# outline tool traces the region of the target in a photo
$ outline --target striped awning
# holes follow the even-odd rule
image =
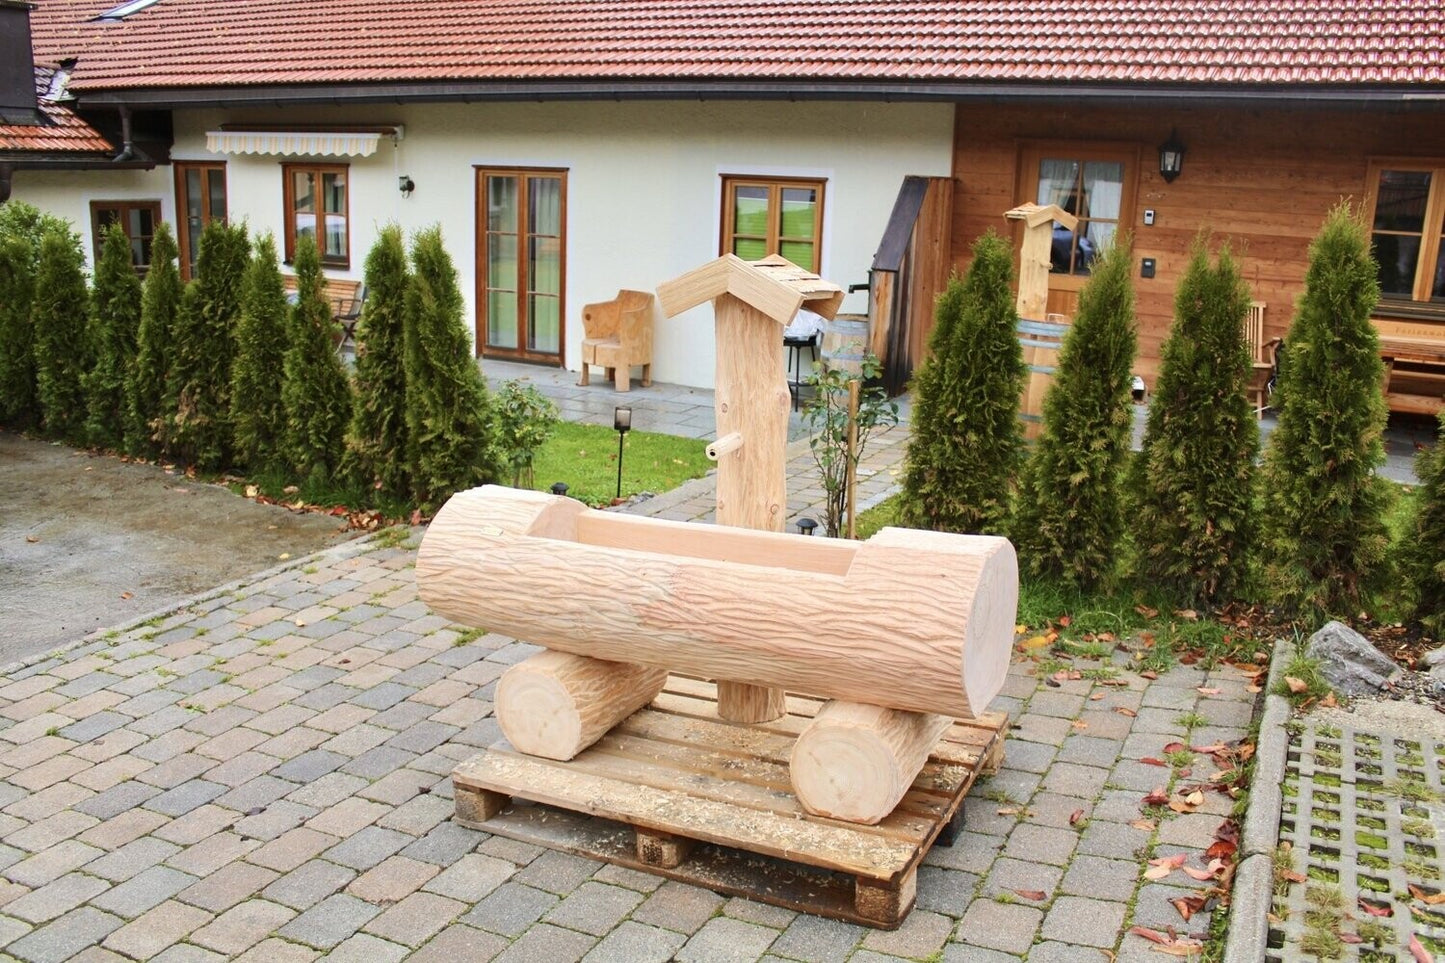
[[[211,153],[234,154],[259,154],[367,157],[375,153],[383,136],[400,138],[401,127],[383,130],[372,128],[365,130],[307,130],[303,131],[215,130],[207,132],[207,148]]]

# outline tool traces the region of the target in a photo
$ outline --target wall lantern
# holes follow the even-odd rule
[[[614,417],[614,428],[619,434],[619,444],[617,482],[617,498],[621,499],[624,445],[625,435],[631,429],[632,411],[631,407],[620,406],[615,408]]]
[[[1185,152],[1185,146],[1178,139],[1177,130],[1172,129],[1169,139],[1158,146],[1159,160],[1159,173],[1166,183],[1171,183],[1180,175],[1182,168],[1182,159]]]
[[[414,181],[407,175],[400,175],[398,179],[398,186],[403,197],[410,197],[415,188]]]

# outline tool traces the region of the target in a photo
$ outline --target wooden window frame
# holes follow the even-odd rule
[[[322,268],[349,269],[350,263],[352,220],[350,214],[351,184],[350,165],[331,163],[288,163],[281,164],[283,180],[284,263],[293,265],[295,257],[295,205],[294,174],[307,171],[317,178],[317,204],[323,209],[316,212],[318,245]],[[344,257],[328,256],[324,249],[325,212],[320,179],[323,174],[344,174],[346,178],[345,209],[346,240]]]
[[[785,241],[807,242],[813,244],[813,263],[805,268],[815,273],[821,273],[824,217],[826,202],[826,179],[805,177],[779,177],[755,175],[723,174],[721,178],[720,254],[732,253],[737,235],[734,230],[735,192],[741,186],[766,188],[768,192],[768,233],[765,239],[766,253],[770,255],[780,254],[781,244]],[[784,188],[811,188],[817,191],[812,238],[781,236],[782,215],[781,193]],[[745,238],[756,235],[740,235]]]
[[[1132,231],[1141,160],[1141,146],[1136,143],[1109,141],[1084,141],[1051,140],[1020,142],[1015,196],[1018,204],[1036,202],[1040,162],[1047,158],[1087,161],[1111,161],[1125,164],[1116,232]],[[1051,273],[1049,279],[1051,290],[1079,292],[1087,282],[1091,274]],[[1014,245],[1016,253],[1022,238],[1021,227],[1014,221]]]
[[[567,346],[566,302],[567,270],[568,168],[498,167],[474,164],[476,249],[475,278],[476,317],[474,335],[475,356],[531,362],[560,367],[564,366]],[[554,177],[560,181],[559,245],[558,350],[555,354],[527,350],[525,312],[531,292],[524,239],[532,235],[524,229],[528,211],[526,179],[533,176]],[[518,347],[514,349],[488,347],[487,341],[487,283],[488,245],[486,177],[517,177],[520,184],[517,203],[519,220],[517,237],[518,279],[517,301]]]
[[[1417,259],[1414,289],[1410,298],[1382,295],[1375,313],[1390,314],[1396,311],[1402,314],[1445,318],[1445,300],[1433,300],[1431,296],[1437,263],[1445,232],[1445,158],[1397,157],[1371,157],[1367,167],[1366,200],[1364,207],[1364,224],[1373,251],[1374,222],[1379,191],[1380,176],[1384,169],[1431,173],[1431,184],[1423,219],[1420,250]]]
[[[158,225],[162,219],[161,201],[157,199],[120,199],[118,200],[94,200],[90,202],[91,229],[93,248],[93,265],[99,264],[104,243],[104,233],[101,226],[99,214],[102,210],[117,209],[121,212],[120,222],[128,237],[133,240],[128,223],[128,213],[134,209],[149,209],[152,213],[154,225]],[[136,272],[143,277],[147,272],[149,267],[148,263],[134,265]]]
[[[184,280],[191,280],[191,267],[188,255],[190,248],[190,232],[186,188],[186,173],[191,170],[202,171],[202,230],[211,223],[210,206],[210,183],[205,173],[219,169],[226,178],[227,210],[223,223],[229,220],[229,177],[226,163],[210,161],[199,162],[175,161],[174,166],[176,197],[176,239],[178,248],[180,273]]]

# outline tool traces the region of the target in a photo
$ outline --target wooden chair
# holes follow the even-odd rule
[[[590,366],[604,367],[606,378],[615,378],[616,391],[623,392],[630,391],[630,368],[637,365],[642,367],[641,385],[650,386],[655,300],[653,293],[623,289],[614,300],[584,305],[582,316],[584,332],[580,386],[590,385]]]
[[[1245,339],[1250,348],[1253,369],[1247,389],[1247,395],[1254,406],[1257,418],[1262,418],[1263,413],[1269,406],[1269,398],[1272,391],[1276,365],[1276,354],[1282,338],[1264,339],[1264,320],[1266,303],[1252,300],[1245,321]]]

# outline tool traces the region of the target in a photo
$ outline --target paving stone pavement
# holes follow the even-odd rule
[[[404,542],[386,537],[339,547],[190,602],[170,615],[100,635],[0,676],[0,960],[51,961],[360,961],[854,961],[941,959],[950,962],[1156,959],[1130,924],[1205,930],[1207,913],[1184,925],[1168,901],[1193,886],[1181,871],[1155,883],[1143,880],[1147,856],[1186,853],[1194,867],[1231,800],[1210,795],[1199,814],[1163,819],[1156,829],[1138,828],[1142,796],[1170,779],[1170,770],[1143,763],[1175,739],[1199,744],[1243,737],[1254,698],[1238,672],[1180,667],[1151,681],[1112,663],[1073,682],[1038,678],[1033,662],[1017,661],[996,704],[1013,718],[1003,770],[974,787],[960,840],[930,852],[919,872],[917,907],[899,931],[885,932],[799,914],[462,828],[452,822],[451,768],[500,737],[491,705],[497,677],[535,648],[501,636],[465,631],[430,613],[418,597],[412,573],[418,529]],[[878,500],[894,486],[906,431],[878,435],[864,468],[863,499]],[[706,521],[713,507],[710,477],[629,509],[662,517]],[[790,513],[814,512],[823,494],[811,483],[806,441],[790,447]]]

